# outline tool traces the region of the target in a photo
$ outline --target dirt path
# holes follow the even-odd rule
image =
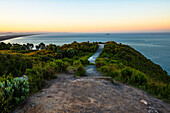
[[[104,44],[99,44],[99,47],[96,53],[88,59],[91,63],[95,63],[96,58],[99,56],[102,51],[103,47],[104,49]]]
[[[89,77],[102,77],[102,76],[97,70],[96,65],[90,65],[85,67],[86,71],[86,75]],[[91,63],[95,63],[95,61],[102,51],[103,47],[104,49],[104,44],[99,44],[99,48],[95,54],[88,59]]]
[[[88,76],[86,77],[76,79],[70,74],[60,74],[58,78],[49,82],[49,84],[41,91],[29,97],[28,98],[16,111],[16,113],[159,113],[170,113],[170,105],[167,104],[158,99],[153,97],[149,95],[145,92],[135,88],[115,81],[114,85],[109,81],[104,80],[100,79],[94,79],[97,77],[101,77],[102,75],[98,72],[97,71],[93,64],[92,66],[91,66],[86,67],[86,68]],[[140,103],[143,98],[145,100],[150,104],[146,105],[142,103]]]

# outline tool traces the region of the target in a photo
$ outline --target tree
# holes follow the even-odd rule
[[[35,46],[38,51],[40,48],[40,47],[41,46],[37,45]]]
[[[41,50],[44,49],[45,49],[45,44],[44,43],[40,43],[39,46]]]
[[[14,46],[10,47],[10,50],[21,50],[21,49],[20,45],[12,45]]]
[[[10,50],[10,47],[13,45],[9,43],[7,44],[6,45],[7,48],[5,49]]]
[[[30,45],[31,50],[34,46],[33,44],[30,44]]]

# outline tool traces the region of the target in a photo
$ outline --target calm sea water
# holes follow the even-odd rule
[[[3,41],[3,42],[8,43],[8,42],[13,43],[18,43],[22,44],[29,43],[38,44],[42,42],[46,44],[48,44],[52,43],[57,45],[61,45],[70,43],[74,41],[81,42],[87,41],[94,42],[99,41],[103,42],[110,41],[114,41],[118,43],[121,43],[126,44],[134,48],[139,51],[148,58],[150,59],[161,66],[163,69],[167,71],[170,76],[170,33],[112,33],[109,35],[104,34],[106,33],[51,33],[49,34],[37,35],[35,36],[21,37],[13,39]]]

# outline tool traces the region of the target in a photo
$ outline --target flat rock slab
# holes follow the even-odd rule
[[[102,77],[102,74],[101,73],[97,71],[96,65],[90,65],[85,67],[86,73],[87,76],[90,77]]]
[[[148,106],[140,102],[142,98],[143,99],[149,102],[158,112],[163,113],[170,113],[170,106],[166,103],[165,103],[160,100],[155,98],[140,90],[124,84],[117,82],[114,84],[108,81],[98,79],[80,78],[79,79],[73,78],[73,75],[63,74],[61,74],[58,79],[54,80],[49,88],[46,88],[39,92],[31,96],[23,103],[21,105],[16,111],[16,113],[71,113],[148,113]]]

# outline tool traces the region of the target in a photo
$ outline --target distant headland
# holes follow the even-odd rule
[[[6,35],[0,36],[0,41],[1,41],[14,38],[28,36],[37,35],[39,34],[13,34],[11,35]]]

